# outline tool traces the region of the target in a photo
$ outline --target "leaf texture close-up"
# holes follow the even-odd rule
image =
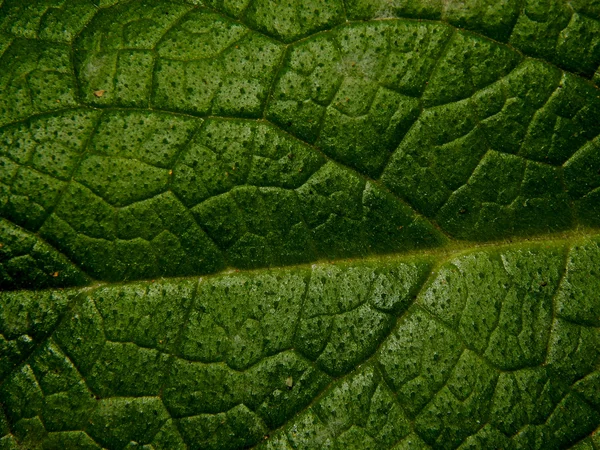
[[[375,449],[600,449],[600,0],[0,0],[0,450],[9,449]]]

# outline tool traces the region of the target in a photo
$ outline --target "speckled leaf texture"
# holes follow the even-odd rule
[[[600,450],[600,0],[0,0],[0,450],[138,449],[280,450],[555,449]]]

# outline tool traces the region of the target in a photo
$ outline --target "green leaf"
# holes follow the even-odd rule
[[[600,227],[600,8],[595,0],[432,1],[428,0],[227,0],[0,0],[0,406],[0,448],[99,448],[314,449],[504,448],[527,449],[600,447]]]

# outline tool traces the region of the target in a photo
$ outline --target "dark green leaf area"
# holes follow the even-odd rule
[[[515,0],[466,0],[451,0],[447,2],[420,0],[409,1],[359,0],[347,0],[347,14],[354,19],[405,17],[417,19],[439,20],[461,28],[465,28],[482,34],[500,42],[507,43],[529,56],[540,58],[551,62],[564,69],[570,70],[598,81],[597,70],[600,64],[600,9],[597,3],[584,0],[578,0],[570,2],[562,0],[551,0],[543,2],[532,0],[519,1]]]
[[[202,279],[182,279],[96,287],[79,291],[2,293],[1,331],[4,338],[0,398],[3,408],[3,445],[23,445],[28,448],[51,448],[58,445],[114,449],[137,444],[163,448],[237,449],[257,445],[272,449],[369,448],[493,448],[536,449],[594,445],[594,431],[600,425],[598,364],[600,359],[598,272],[600,241],[596,237],[570,241],[549,241],[462,252],[445,258],[395,258],[213,276]]]
[[[440,24],[398,20],[376,20],[370,22],[349,24],[293,44],[287,53],[267,109],[268,119],[318,148],[330,158],[378,180],[417,211],[435,222],[453,237],[461,239],[488,240],[508,236],[564,230],[578,225],[597,226],[597,174],[593,168],[578,170],[596,151],[599,126],[595,119],[600,111],[600,101],[596,88],[569,72],[563,72],[544,62],[524,57],[510,48],[472,34],[461,32]]]
[[[113,281],[208,274],[227,268],[275,267],[342,257],[357,257],[439,247],[452,240],[484,241],[600,226],[600,168],[598,160],[600,97],[592,76],[600,58],[596,6],[552,0],[547,11],[529,0],[522,9],[511,1],[496,4],[476,2],[440,4],[420,1],[363,4],[359,1],[237,2],[158,1],[34,2],[28,7],[8,0],[0,6],[0,126],[0,216],[37,242],[2,257],[2,284],[8,288],[82,285],[91,279]]]
[[[194,113],[244,117],[259,117],[267,98],[269,87],[283,50],[283,46],[262,34],[252,31],[245,25],[207,9],[194,9],[188,5],[154,1],[142,6],[138,2],[125,3],[99,13],[74,43],[76,51],[76,71],[84,92],[84,102],[96,105],[109,105],[133,107],[149,107]],[[98,97],[93,93],[98,90],[106,90],[105,95]]]
[[[2,3],[3,13],[0,19],[0,30],[17,37],[35,40],[50,41],[65,43],[70,43],[97,11],[97,7],[105,7],[117,2],[113,0],[72,0],[67,2],[50,0],[23,3],[19,0],[7,0]]]
[[[138,111],[99,112],[86,110],[77,110],[42,117],[3,129],[4,156],[0,170],[5,172],[1,193],[0,213],[18,227],[6,221],[6,226],[29,238],[31,243],[13,249],[8,228],[4,239],[4,282],[7,287],[73,285],[88,283],[82,272],[96,279],[117,280],[212,273],[228,266],[248,268],[301,263],[319,259],[372,254],[439,246],[446,239],[429,223],[379,185],[323,157],[319,152],[268,124],[244,120],[200,120],[186,116]],[[19,276],[26,268],[39,272]]]
[[[25,288],[33,286],[41,288],[87,285],[90,281],[89,277],[56,250],[34,234],[25,231],[5,220],[0,220],[0,233],[2,237],[2,245],[0,249],[0,289],[6,289]]]
[[[599,130],[588,113],[600,107],[594,90],[569,74],[561,77],[555,70],[538,62],[525,60],[503,79],[486,87],[467,99],[426,109],[394,153],[381,178],[391,190],[409,201],[417,210],[434,219],[445,230],[457,238],[483,240],[506,236],[567,229],[578,223],[595,227],[597,173],[591,168],[575,173],[585,160],[587,166],[595,167],[595,137]]]
[[[0,384],[12,370],[20,364],[46,339],[54,332],[60,318],[64,315],[77,292],[73,291],[41,291],[36,293],[32,292],[24,296],[18,293],[3,293],[1,303],[2,308],[0,312]]]
[[[37,113],[62,109],[78,105],[75,89],[75,81],[74,70],[70,54],[70,48],[67,44],[51,43],[42,44],[32,40],[3,37],[0,31],[0,66],[2,70],[0,77],[1,98],[0,107],[0,126],[11,122],[25,118]]]

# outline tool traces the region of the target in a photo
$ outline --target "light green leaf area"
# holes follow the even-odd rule
[[[412,449],[429,448],[600,449],[600,2],[587,0],[0,0],[0,449],[126,448],[181,449]]]

